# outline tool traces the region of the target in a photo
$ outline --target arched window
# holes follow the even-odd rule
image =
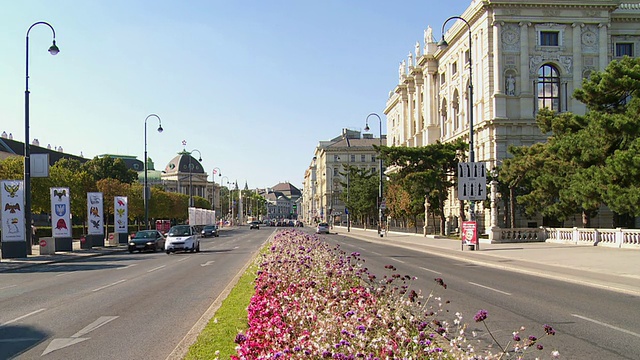
[[[553,65],[545,64],[540,67],[538,71],[537,94],[538,109],[547,108],[559,112],[561,111],[560,106],[560,79],[558,70]]]
[[[452,103],[453,115],[453,130],[456,131],[460,126],[460,98],[457,88],[454,92]]]

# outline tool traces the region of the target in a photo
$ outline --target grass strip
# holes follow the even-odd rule
[[[253,264],[246,271],[221,305],[193,345],[191,345],[185,359],[190,360],[219,359],[229,359],[231,355],[236,355],[236,345],[234,341],[238,333],[243,332],[248,328],[248,314],[247,309],[251,298],[255,292],[254,288],[257,268],[257,264]]]

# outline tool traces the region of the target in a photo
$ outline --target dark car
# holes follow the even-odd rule
[[[216,225],[207,225],[209,226],[204,226],[201,232],[201,236],[206,238],[207,237],[219,237],[218,228]]]
[[[260,225],[260,222],[258,221],[251,221],[250,224],[250,229],[259,229]]]
[[[129,242],[128,246],[128,250],[131,254],[136,250],[141,252],[148,250],[152,251],[163,250],[165,245],[165,238],[163,234],[156,230],[143,230],[135,233]]]

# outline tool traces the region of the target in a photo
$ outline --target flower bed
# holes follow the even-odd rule
[[[515,341],[515,335],[508,351],[498,345],[502,352],[495,356],[488,352],[479,357],[466,339],[460,313],[451,323],[437,318],[442,314],[438,304],[435,309],[430,303],[431,295],[426,297],[410,288],[412,277],[398,274],[392,265],[385,266],[392,273],[379,279],[368,271],[359,253],[348,254],[323,242],[316,236],[292,229],[279,232],[273,239],[269,252],[260,257],[254,293],[248,308],[248,330],[236,336],[237,354],[233,359],[438,359],[507,358],[515,354],[519,359],[524,352],[539,342],[533,335],[524,341]],[[483,309],[475,317],[476,322],[484,322],[488,315]],[[444,281],[437,277],[435,284],[446,288]],[[553,336],[554,330],[549,326],[545,333]]]

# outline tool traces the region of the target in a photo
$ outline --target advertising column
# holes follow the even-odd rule
[[[72,251],[72,229],[70,207],[70,194],[68,188],[50,188],[51,206],[51,220],[52,236],[55,242],[55,251]]]
[[[116,196],[114,199],[114,231],[118,239],[118,244],[126,244],[128,239],[128,200],[126,196]]]
[[[27,257],[27,246],[30,246],[30,241],[26,235],[25,231],[24,196],[23,182],[20,180],[3,180],[0,189],[0,198],[2,213],[1,239],[2,241],[2,258],[20,258]]]
[[[87,209],[88,229],[88,233],[85,241],[89,244],[86,246],[90,248],[93,246],[104,246],[104,237],[105,233],[103,221],[104,217],[103,194],[99,192],[87,193]]]

